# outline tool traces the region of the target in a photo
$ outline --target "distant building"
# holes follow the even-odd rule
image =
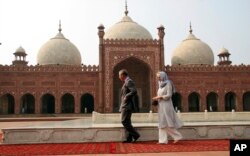
[[[120,96],[120,89],[122,84],[118,78],[118,71],[123,68],[128,69],[130,76],[135,81],[138,90],[141,112],[148,112],[153,109],[151,105],[151,99],[156,93],[158,86],[156,78],[156,72],[162,70],[166,71],[175,84],[177,92],[173,97],[174,105],[175,109],[182,112],[219,111],[250,111],[250,65],[232,65],[229,58],[230,54],[224,47],[219,54],[219,61],[214,66],[214,54],[210,47],[205,43],[195,37],[190,26],[190,32],[187,38],[181,42],[174,52],[172,58],[172,65],[165,66],[164,61],[164,38],[165,34],[163,26],[158,27],[158,39],[153,39],[150,33],[142,26],[133,21],[128,15],[127,8],[125,14],[121,21],[115,24],[106,31],[103,25],[98,26],[99,46],[99,66],[88,66],[83,64],[80,53],[76,46],[63,36],[61,26],[57,35],[42,46],[37,55],[37,65],[33,66],[28,66],[25,58],[27,54],[22,47],[18,48],[14,54],[15,58],[11,65],[7,66],[0,65],[0,114],[10,114],[71,113],[91,113],[93,110],[104,113],[118,112]]]

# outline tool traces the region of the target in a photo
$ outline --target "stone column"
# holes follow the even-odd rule
[[[183,96],[183,101],[182,99],[183,103],[182,101],[183,108],[183,112],[188,112],[189,111],[188,108],[189,108],[188,105],[188,97],[187,93],[184,93]]]
[[[224,112],[225,110],[225,99],[224,95],[225,97],[224,93],[220,92],[218,95],[218,111]]]
[[[0,111],[0,115],[1,113],[4,114],[8,114],[8,100],[7,96],[3,96],[5,97],[2,97],[0,102],[3,102],[1,103],[0,104],[1,106],[2,104],[1,108],[2,106],[2,111]],[[1,96],[0,95],[0,97],[1,97]]]
[[[200,98],[200,110],[198,111],[203,112],[207,109],[206,104],[206,98],[205,93],[201,93]]]
[[[41,112],[41,103],[40,96],[36,94],[35,97],[35,114],[40,114]]]
[[[236,109],[235,107],[236,111],[243,111],[243,94],[241,92],[237,92],[239,93],[236,93],[236,107],[235,105]]]
[[[57,93],[55,96],[55,113],[57,114],[61,113],[61,106],[60,93]]]
[[[21,102],[19,94],[17,94],[14,96],[15,100],[14,98],[15,104],[15,114],[20,114],[20,106],[21,108],[20,104]]]
[[[74,96],[75,100],[75,113],[80,113],[80,99],[78,95],[80,94],[77,94]]]

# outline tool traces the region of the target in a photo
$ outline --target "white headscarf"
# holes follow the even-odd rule
[[[165,87],[167,83],[170,83],[172,86],[172,90],[174,94],[176,91],[175,87],[174,86],[172,81],[170,80],[169,79],[166,73],[166,72],[161,71],[159,72],[158,73],[158,74],[160,78],[159,82],[158,80],[159,88],[161,88]]]
[[[158,71],[159,78],[160,76],[160,80],[158,81],[159,87],[159,88],[163,88],[169,81],[168,77],[166,73],[162,71],[160,71],[159,73]]]

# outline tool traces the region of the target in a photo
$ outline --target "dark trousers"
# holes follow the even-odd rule
[[[132,141],[132,137],[134,138],[138,138],[140,135],[135,129],[132,125],[131,122],[131,118],[132,114],[131,110],[125,110],[125,109],[121,111],[121,122],[123,125],[125,129],[127,141]]]

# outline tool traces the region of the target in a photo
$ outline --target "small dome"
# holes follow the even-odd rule
[[[120,22],[119,22],[115,24],[107,30],[107,31],[104,36],[104,39],[152,39],[152,36],[149,31],[142,26],[133,21],[129,16],[125,15]]]
[[[190,30],[190,33],[187,39],[183,40],[178,47],[174,50],[171,61],[172,65],[179,65],[198,64],[206,64],[213,65],[214,63],[214,56],[211,48],[205,43],[198,39],[192,34],[192,30]]]
[[[79,51],[76,46],[67,39],[65,38],[61,32],[61,28],[59,28],[59,33],[53,38],[52,38],[40,48],[40,49],[37,56],[37,63],[41,65],[57,64],[76,65],[81,65],[81,55]]]
[[[100,23],[98,27],[103,27],[105,26],[101,23],[101,25]]]
[[[16,49],[16,50],[13,54],[16,56],[26,56],[27,55],[24,49],[24,47],[23,49],[20,45],[20,47]]]
[[[24,49],[20,46],[20,47],[16,49],[15,53],[26,53]]]
[[[222,55],[229,54],[230,55],[229,51],[225,48],[223,47],[220,51],[218,55]]]

